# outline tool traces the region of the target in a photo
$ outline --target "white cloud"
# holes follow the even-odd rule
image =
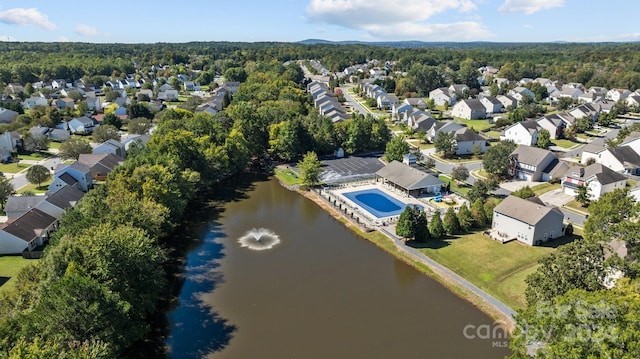
[[[467,21],[469,22],[462,22],[438,24],[423,24],[408,22],[392,25],[371,25],[364,28],[374,37],[381,38],[385,38],[390,40],[405,39],[429,41],[464,41],[487,40],[494,36],[481,22]]]
[[[506,0],[498,9],[499,12],[504,13],[521,13],[532,14],[542,10],[548,9],[556,7],[560,7],[564,5],[565,0]]]
[[[35,8],[14,8],[0,12],[0,22],[11,25],[28,26],[36,26],[51,31],[56,29],[56,25],[50,21],[47,16],[39,11]]]
[[[9,35],[0,35],[0,42],[11,42],[16,41],[18,40],[14,37]]]
[[[452,10],[466,13],[476,9],[475,0],[311,0],[306,10],[306,14],[309,20],[316,22],[329,24],[352,29],[364,30],[374,37],[389,39],[400,39],[457,40],[470,40],[485,39],[492,36],[489,30],[478,21],[470,21],[445,24],[430,24],[425,21],[437,14]]]
[[[427,19],[436,14],[452,9],[457,9],[461,11],[469,11],[476,8],[474,3],[470,0],[450,0],[446,1],[438,0],[311,0],[306,10],[308,18],[314,21],[328,23],[350,28],[359,28],[364,25],[371,24],[386,24],[418,21]]]
[[[79,24],[74,28],[74,33],[79,35],[88,37],[91,36],[96,36],[100,34],[98,30],[96,28],[89,25],[83,24]]]

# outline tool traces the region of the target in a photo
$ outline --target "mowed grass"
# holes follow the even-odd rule
[[[564,148],[571,148],[575,146],[579,145],[581,144],[570,140],[564,139],[555,139],[551,142],[555,145]]]
[[[547,182],[543,183],[535,186],[531,188],[537,196],[539,196],[547,192],[557,189],[561,188],[561,184],[559,183],[554,184]]]
[[[30,167],[30,165],[23,164],[19,164],[14,162],[15,163],[1,164],[0,165],[0,172],[7,173],[17,173]]]
[[[526,300],[524,293],[526,288],[525,277],[536,270],[540,259],[552,253],[555,249],[551,247],[531,247],[515,241],[504,244],[493,240],[479,232],[440,240],[432,240],[423,245],[420,251],[468,280],[514,309],[525,308]],[[569,241],[568,240],[558,239],[550,243],[553,245]]]
[[[36,260],[31,260],[25,259],[21,256],[0,256],[0,291],[5,291],[9,290],[15,286],[14,278],[22,268],[28,265],[36,263]]]
[[[467,184],[466,183],[461,186],[453,180],[450,176],[442,174],[438,176],[442,181],[447,182],[451,184],[451,190],[458,193],[461,193],[466,196],[471,188],[471,186]]]
[[[279,179],[288,185],[295,185],[300,184],[303,182],[302,181],[299,177],[293,170],[289,169],[276,168],[274,172],[277,178]]]
[[[464,123],[467,127],[472,128],[476,131],[482,131],[482,130],[494,127],[494,123],[491,123],[485,119],[474,120],[470,120],[459,118],[455,118],[457,122],[462,123]]]

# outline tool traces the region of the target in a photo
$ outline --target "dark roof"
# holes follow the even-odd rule
[[[556,158],[554,158],[547,166],[542,172],[544,173],[548,173],[550,174],[554,170],[556,166],[558,166],[560,161]]]
[[[626,181],[626,177],[622,174],[614,171],[607,167],[601,164],[596,163],[583,168],[581,179],[588,180],[591,176],[597,178],[598,182],[604,185],[608,184],[622,181]],[[578,166],[572,168],[571,173],[580,173]]]
[[[484,96],[483,98],[490,102],[491,104],[498,105],[502,105],[502,104],[496,97],[492,96]]]
[[[546,207],[538,197],[533,197],[528,199],[524,199],[510,195],[501,202],[495,207],[494,211],[498,213],[531,225],[535,225],[550,213],[553,213],[554,216],[558,216],[560,221],[563,221],[564,216],[560,210],[555,207]]]
[[[65,173],[59,176],[58,178],[64,182],[69,185],[73,185],[77,183],[78,183],[78,181],[68,173],[66,171]]]
[[[27,242],[28,242],[41,235],[41,231],[54,224],[57,219],[37,209],[32,209],[27,212],[5,227],[4,231],[17,237]]]
[[[5,212],[21,211],[25,211],[36,207],[36,206],[47,198],[46,196],[9,196],[7,200],[4,208]]]
[[[486,109],[485,107],[480,100],[474,99],[468,99],[461,102],[465,103],[471,110],[480,111],[485,111]]]
[[[464,127],[455,131],[455,138],[457,142],[479,141],[483,141],[485,139],[484,138],[474,131],[468,128]]]
[[[106,173],[110,172],[114,169],[119,165],[120,165],[123,159],[111,153],[102,153],[100,154],[81,154],[77,161],[88,166],[92,171],[96,170],[101,169],[101,173]]]
[[[510,155],[514,157],[519,161],[517,162],[533,165],[537,167],[548,154],[552,154],[552,152],[544,149],[523,145],[519,145]]]
[[[51,195],[46,198],[46,201],[56,206],[57,207],[65,210],[72,207],[75,207],[75,204],[84,196],[84,192],[70,186],[65,186],[60,189]]]
[[[622,146],[620,147],[612,147],[608,149],[616,159],[626,167],[636,168],[640,166],[640,155],[634,151],[632,147],[626,146]]]
[[[540,127],[537,121],[533,120],[527,120],[519,122],[525,129],[529,130],[529,132],[538,130]]]
[[[433,176],[403,163],[397,161],[393,161],[375,173],[377,176],[382,177],[407,190],[413,190],[425,188],[435,185],[442,185],[445,183]]]

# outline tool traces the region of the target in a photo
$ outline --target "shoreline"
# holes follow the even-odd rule
[[[435,280],[459,297],[467,301],[502,325],[510,332],[515,328],[515,321],[512,315],[516,312],[500,302],[504,307],[511,311],[511,313],[502,310],[463,284],[460,280],[466,281],[464,278],[438,263],[438,265],[432,264],[437,262],[422,254],[418,256],[403,248],[404,244],[398,245],[397,239],[392,238],[388,232],[379,229],[368,233],[342,213],[326,203],[319,195],[312,191],[303,191],[288,185],[279,180],[280,184],[286,188],[295,191],[304,197],[312,201],[360,237],[370,242],[424,274]],[[384,237],[384,241],[376,239],[372,233],[376,233]],[[488,294],[469,282],[477,290],[488,296],[493,297]]]

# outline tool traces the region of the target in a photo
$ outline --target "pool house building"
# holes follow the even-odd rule
[[[385,184],[391,187],[402,191],[408,196],[418,197],[430,194],[434,195],[440,193],[445,183],[438,178],[406,164],[397,161],[393,161],[376,172],[376,181],[381,181]]]

